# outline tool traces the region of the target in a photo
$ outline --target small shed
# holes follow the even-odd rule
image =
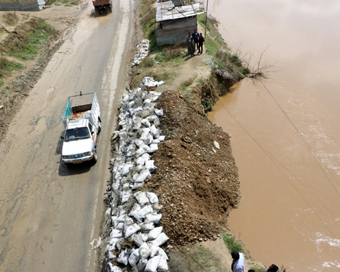
[[[197,29],[197,11],[199,11],[200,6],[199,2],[191,5],[176,7],[172,1],[165,2],[161,2],[156,4],[157,11],[156,16],[156,22],[158,22],[160,26],[156,31],[156,38],[157,44],[161,46],[168,45],[173,45],[180,41],[185,41],[189,31],[191,32],[195,29]]]
[[[42,9],[45,5],[45,4],[44,0],[19,0],[15,1],[11,0],[0,0],[0,11],[38,11]]]

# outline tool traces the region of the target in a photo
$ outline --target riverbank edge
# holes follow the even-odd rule
[[[226,60],[234,65],[234,62],[241,63],[242,71],[250,72],[248,68],[243,66],[237,55],[232,54],[218,31],[218,24],[216,20],[212,19],[207,21],[207,28],[208,30],[206,39],[218,40],[217,45],[222,46],[211,57],[208,61],[206,60],[204,64],[206,71],[210,71],[203,77],[189,77],[188,80],[176,83],[177,87],[175,91],[179,92],[180,97],[201,116],[207,117],[206,112],[212,110],[214,104],[218,101],[220,96],[226,95],[234,84],[246,77],[246,73],[245,74],[238,72],[232,73],[223,73],[230,67],[222,65],[223,57],[223,53],[228,53],[232,59]],[[177,70],[184,63],[179,63],[175,60],[177,56],[184,57],[186,52],[182,44],[171,47],[161,47],[152,48],[149,56],[144,59],[140,65],[133,68],[132,70],[130,88],[132,89],[140,85],[141,78],[148,74],[155,77],[156,80],[163,80],[167,81],[167,77],[171,78],[166,85],[168,86],[158,89],[163,92],[171,86],[171,82],[177,77],[172,75],[168,68],[172,66]],[[145,9],[150,8],[150,0],[140,0],[141,8],[139,16],[141,21],[140,26],[144,33],[144,37],[150,39],[152,44],[155,37],[153,31],[156,25],[155,21],[150,15],[153,11],[145,12]],[[240,245],[248,260],[249,269],[254,269],[258,272],[267,271],[264,265],[252,259],[249,251],[244,243],[229,231],[229,227],[223,228],[224,232],[221,232],[222,236],[225,235],[230,237],[229,243]],[[183,251],[183,248],[178,247],[173,250],[171,246],[166,252],[173,253],[182,252],[183,257],[188,259],[187,253]],[[156,57],[162,55],[166,57],[170,50],[175,57],[165,61],[160,57]],[[163,71],[157,69],[155,73],[154,64],[163,63],[162,68],[167,67]],[[190,245],[194,251],[201,243]],[[209,35],[212,32],[218,35],[218,39]],[[200,31],[206,26],[202,24],[202,20],[200,20]],[[153,27],[153,30],[149,30]]]

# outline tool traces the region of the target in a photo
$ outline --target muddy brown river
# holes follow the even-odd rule
[[[340,271],[340,128],[339,124],[340,110],[340,2],[336,0],[317,1],[313,0],[296,1],[242,0],[235,1],[217,0],[209,0],[209,12],[220,21],[220,31],[231,49],[236,51],[256,69],[259,58],[263,52],[261,64],[267,77],[256,81],[245,79],[233,87],[231,91],[216,104],[209,116],[211,120],[224,128],[231,136],[233,152],[238,167],[241,184],[242,201],[238,209],[232,212],[230,219],[230,225],[232,232],[242,239],[250,249],[252,257],[268,266],[272,263],[289,267],[289,271]]]

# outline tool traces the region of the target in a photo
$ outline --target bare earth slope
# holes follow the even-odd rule
[[[183,245],[189,242],[194,242],[209,239],[216,239],[222,228],[226,228],[228,215],[232,208],[236,208],[240,199],[239,183],[237,169],[231,150],[229,136],[219,127],[213,124],[205,117],[198,114],[196,110],[187,104],[178,91],[165,91],[159,99],[158,108],[164,109],[164,115],[161,119],[161,129],[166,138],[164,143],[160,144],[159,149],[153,157],[158,170],[145,185],[153,189],[160,197],[160,202],[164,205],[163,212],[162,224],[173,245]]]

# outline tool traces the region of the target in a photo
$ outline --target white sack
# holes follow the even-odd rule
[[[118,257],[117,262],[124,264],[126,266],[128,263],[128,254],[124,251],[122,250]]]
[[[134,194],[134,196],[137,200],[140,205],[143,206],[144,206],[144,205],[149,203],[149,199],[146,194],[145,192],[138,192]]]
[[[150,151],[147,153],[153,153],[157,151],[158,149],[158,144],[151,144],[150,147]]]
[[[132,266],[136,266],[139,260],[140,260],[140,256],[139,249],[134,249],[136,250],[133,250],[128,260],[129,264]]]
[[[163,272],[169,271],[167,260],[168,259],[164,259],[166,258],[162,256],[161,255],[160,260],[158,264],[158,268],[157,266],[158,271]]]
[[[145,242],[140,246],[139,250],[140,256],[142,259],[146,259],[150,256],[151,252],[147,244]]]
[[[146,217],[145,223],[146,221],[146,223],[150,222],[154,222],[155,224],[159,224],[160,220],[161,220],[162,214],[148,214]]]
[[[137,266],[139,271],[144,271],[145,268],[148,261],[146,260],[148,259],[142,259],[141,257],[140,261],[139,261]]]
[[[136,224],[137,223],[133,224],[129,226],[128,225],[125,229],[125,238],[127,238],[134,234],[139,230],[142,229]]]
[[[155,114],[158,116],[163,116],[164,112],[163,114],[163,109],[155,109]]]
[[[159,200],[158,201],[158,197],[155,193],[151,192],[147,192],[146,194],[149,199],[150,203],[153,204],[158,204]]]
[[[149,240],[153,240],[157,238],[162,232],[163,228],[162,226],[158,227],[157,227],[150,231],[148,235]]]
[[[151,172],[155,171],[157,168],[154,164],[154,160],[150,160],[145,163],[145,168],[149,170]]]
[[[149,260],[144,271],[147,272],[156,272],[157,270],[158,265],[160,260],[160,256],[156,256],[150,259]]]
[[[169,237],[167,236],[166,235],[163,231],[156,239],[150,242],[151,244],[159,246],[163,245],[165,242],[169,240]]]

